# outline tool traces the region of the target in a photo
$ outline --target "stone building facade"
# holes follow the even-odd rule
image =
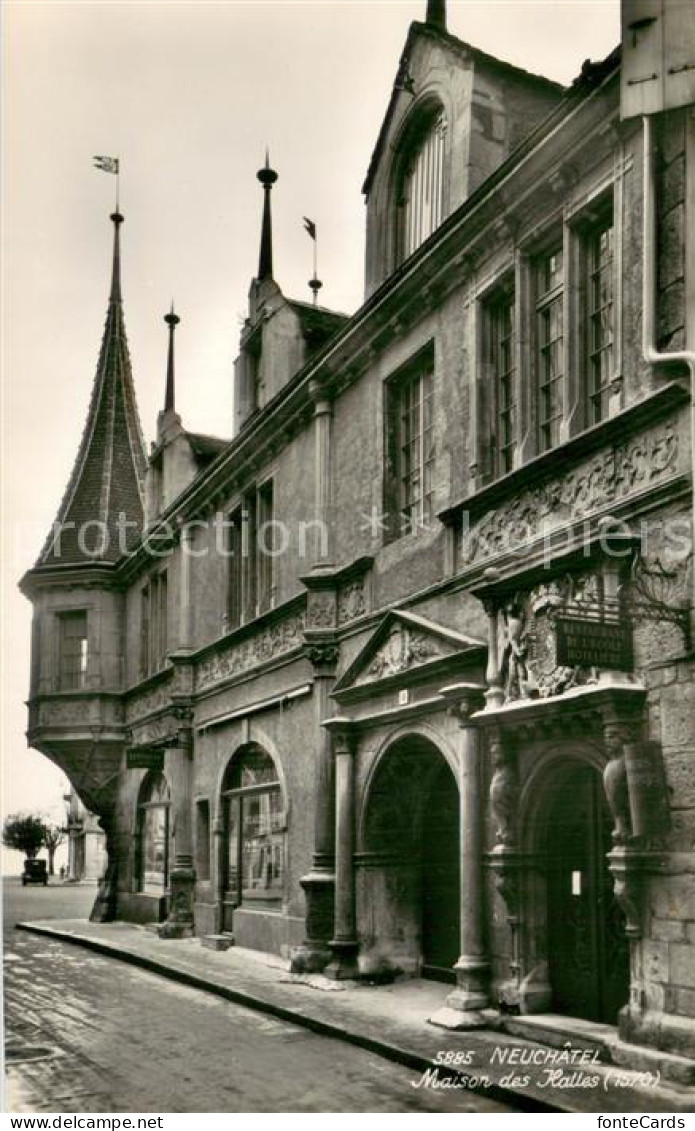
[[[175,410],[174,342],[177,316],[170,313],[166,400],[149,458],[142,442],[123,320],[118,213],[108,316],[92,400],[77,463],[51,536],[22,586],[35,607],[28,740],[61,766],[105,830],[109,862],[92,915],[158,923],[164,936],[222,934],[334,977],[432,976],[445,982],[438,1023],[460,1028],[484,1024],[495,1010],[517,1025],[537,1013],[616,1026],[626,1042],[695,1058],[695,804],[690,544],[692,524],[691,380],[695,339],[693,82],[678,53],[695,49],[666,0],[656,28],[664,36],[662,101],[640,107],[629,76],[649,57],[652,28],[625,28],[622,51],[585,67],[569,89],[492,58],[449,34],[440,2],[411,26],[367,177],[366,300],[351,318],[286,298],[273,274],[271,196],[276,175],[266,163],[260,260],[234,372],[236,433],[231,443],[187,432]]]
[[[69,881],[97,881],[101,879],[106,867],[105,837],[96,816],[85,809],[73,787],[65,796],[66,808],[66,828],[68,840],[68,859],[66,877]]]

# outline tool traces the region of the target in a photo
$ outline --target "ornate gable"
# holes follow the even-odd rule
[[[367,643],[336,684],[333,695],[339,697],[344,693],[357,693],[363,688],[372,690],[373,685],[396,682],[402,686],[434,674],[441,668],[447,668],[453,660],[465,658],[465,662],[480,658],[485,648],[485,641],[461,634],[413,613],[390,610],[385,616]]]

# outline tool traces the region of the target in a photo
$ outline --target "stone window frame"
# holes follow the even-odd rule
[[[438,91],[427,90],[413,103],[394,143],[394,157],[391,169],[389,197],[391,216],[390,233],[391,253],[388,257],[393,271],[415,252],[443,222],[449,211],[451,146],[449,124],[451,117],[443,98]],[[442,140],[440,156],[439,213],[438,220],[426,234],[406,252],[404,244],[404,184],[412,160],[422,149],[425,141],[435,130],[439,130]]]
[[[80,607],[60,609],[55,612],[56,622],[56,689],[62,691],[80,691],[87,689],[90,669],[90,658],[92,651],[90,644],[90,609],[81,605]],[[74,621],[79,617],[84,619],[84,635],[78,638],[84,643],[84,649],[80,649],[80,656],[84,655],[80,662],[76,680],[72,680],[73,671],[69,672],[64,662],[66,657],[65,644],[66,639],[65,630],[69,622]]]
[[[166,663],[169,647],[170,596],[168,580],[168,570],[164,568],[151,573],[140,588],[140,656],[139,663],[141,679],[145,679],[163,669]]]
[[[519,300],[515,268],[507,266],[477,297],[475,313],[476,333],[477,380],[475,384],[476,399],[471,412],[471,420],[474,425],[474,435],[471,450],[478,452],[473,468],[480,473],[481,482],[491,482],[511,472],[518,465],[519,423],[521,388],[519,362]],[[492,340],[499,310],[502,305],[508,305],[513,311],[512,341],[510,354],[514,391],[513,401],[514,407],[511,442],[506,446],[511,455],[508,467],[503,467],[500,448],[495,438],[500,409],[499,385],[501,376],[496,364],[497,347]]]
[[[274,469],[257,482],[249,484],[228,512],[228,569],[225,613],[228,631],[234,631],[274,608],[276,603],[277,583],[274,553],[259,553],[258,534],[260,525],[276,522],[275,475]]]
[[[436,409],[436,361],[434,339],[430,340],[385,380],[383,387],[384,451],[383,480],[384,544],[415,533],[436,516],[436,494],[435,473],[437,454],[435,413]],[[428,430],[432,435],[432,456],[428,458],[421,451],[421,492],[417,518],[404,520],[405,509],[403,492],[402,415],[404,391],[423,378],[423,374],[431,378],[430,407],[430,426]],[[425,493],[425,464],[431,469],[431,490]],[[421,403],[421,427],[424,408],[424,399]],[[429,512],[425,506],[426,494],[429,498]]]
[[[558,211],[516,244],[504,263],[478,289],[472,300],[471,336],[475,367],[470,418],[471,492],[496,481],[545,452],[553,450],[576,435],[611,418],[623,408],[622,377],[622,180],[612,175],[593,186],[591,192]],[[504,286],[511,287],[512,277],[515,295],[516,339],[516,376],[518,393],[515,456],[512,470],[498,469],[490,457],[487,427],[486,386],[489,382],[489,360],[486,342],[486,308]],[[535,268],[538,258],[554,247],[562,248],[564,261],[563,300],[563,409],[557,444],[543,450],[539,442]],[[588,319],[586,300],[587,247],[589,239],[605,225],[611,215],[613,230],[613,365],[608,387],[607,412],[599,423],[589,420],[587,361]]]

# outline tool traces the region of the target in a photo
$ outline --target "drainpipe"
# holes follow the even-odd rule
[[[656,347],[655,311],[656,307],[656,225],[654,157],[653,152],[653,120],[651,115],[643,115],[643,253],[642,316],[642,346],[644,361],[653,366],[680,362],[688,365],[691,379],[690,429],[691,451],[691,468],[695,457],[695,350],[659,352]],[[695,473],[691,475],[692,515],[692,538],[695,543]],[[692,582],[695,587],[695,569],[692,569]],[[691,619],[695,603],[695,594],[691,607]],[[687,175],[692,176],[692,170],[687,170]]]

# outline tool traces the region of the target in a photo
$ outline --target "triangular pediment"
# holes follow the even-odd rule
[[[336,684],[334,690],[335,695],[386,681],[408,682],[410,676],[421,675],[453,658],[471,653],[471,659],[485,648],[485,642],[478,638],[465,635],[416,614],[392,610],[386,614],[370,638]]]

